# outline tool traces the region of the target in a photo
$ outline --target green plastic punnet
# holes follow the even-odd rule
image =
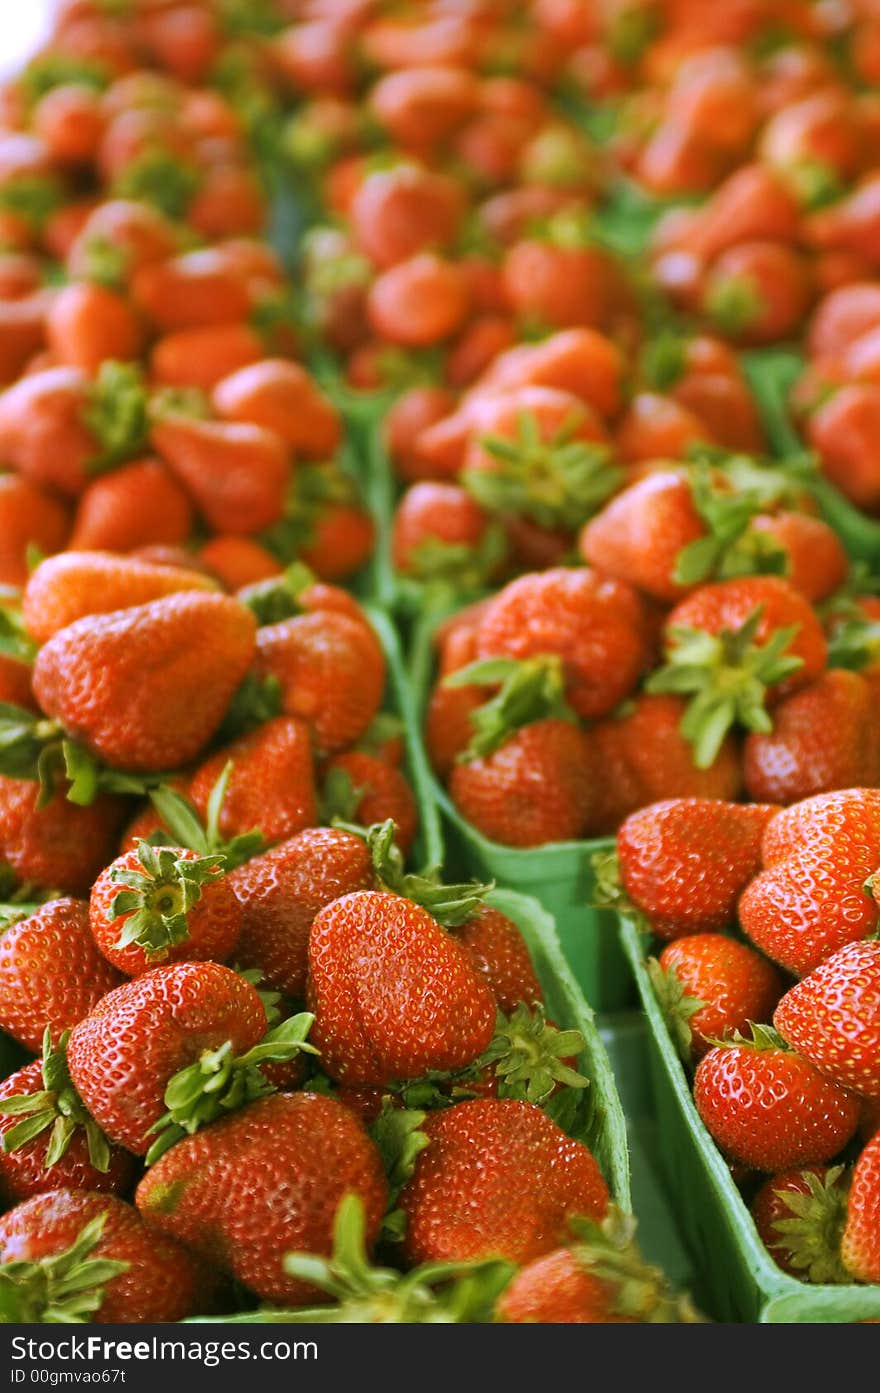
[[[810,1285],[785,1274],[774,1262],[761,1239],[725,1161],[697,1112],[690,1084],[656,998],[646,966],[644,938],[632,920],[620,916],[621,944],[634,974],[647,1023],[649,1071],[667,1183],[681,1228],[697,1268],[696,1288],[704,1309],[720,1321],[775,1323],[851,1323],[880,1318],[880,1285]]]

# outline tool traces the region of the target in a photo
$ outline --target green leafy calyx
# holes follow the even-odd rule
[[[446,884],[441,881],[439,868],[432,868],[419,875],[405,872],[402,854],[394,839],[398,828],[391,818],[380,824],[373,824],[366,832],[365,837],[372,859],[378,887],[411,900],[428,910],[437,922],[450,929],[462,925],[479,911],[493,885],[476,882]]]
[[[2,1134],[2,1148],[5,1153],[12,1153],[51,1129],[45,1161],[45,1169],[49,1170],[62,1159],[78,1129],[84,1131],[87,1141],[89,1161],[95,1170],[106,1173],[110,1163],[110,1149],[106,1137],[88,1112],[73,1084],[67,1067],[66,1050],[70,1032],[64,1032],[56,1047],[52,1045],[49,1027],[47,1025],[42,1042],[42,1068],[43,1090],[32,1094],[16,1095],[0,1100],[0,1114],[20,1119]]]
[[[188,913],[201,899],[203,886],[223,871],[223,856],[215,855],[188,858],[178,855],[178,849],[165,846],[155,847],[145,840],[140,840],[137,848],[138,870],[116,863],[108,875],[112,883],[124,887],[115,895],[106,912],[108,922],[124,919],[116,945],[119,950],[135,944],[149,957],[163,955],[173,946],[186,942],[190,937]]]
[[[100,1310],[108,1283],[128,1270],[129,1262],[93,1256],[101,1240],[107,1216],[102,1214],[89,1221],[82,1229],[73,1244],[61,1253],[35,1260],[19,1259],[0,1265],[0,1321],[5,1323],[86,1323]]]
[[[565,682],[561,659],[554,653],[524,660],[502,657],[478,660],[444,678],[444,685],[453,688],[471,685],[498,686],[498,692],[469,715],[473,733],[469,746],[457,757],[461,763],[492,755],[517,730],[536,721],[554,718],[573,722],[577,719],[565,700]]]

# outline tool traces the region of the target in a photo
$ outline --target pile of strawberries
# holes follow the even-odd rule
[[[811,1283],[880,1282],[880,957],[877,870],[880,860],[880,794],[876,789],[853,788],[812,797],[783,810],[769,804],[746,805],[694,798],[665,800],[630,816],[619,829],[615,869],[606,866],[607,887],[618,905],[665,946],[650,966],[654,988],[693,1080],[695,1107],[750,1202],[758,1232],[782,1270]]]

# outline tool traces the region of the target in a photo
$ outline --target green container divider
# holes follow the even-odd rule
[[[792,421],[788,407],[789,392],[806,365],[803,355],[792,349],[771,349],[742,353],[740,361],[751,390],[759,407],[767,435],[774,453],[783,456],[804,451],[805,445]],[[880,521],[861,512],[827,479],[819,473],[805,480],[805,486],[815,499],[824,518],[839,535],[851,557],[870,564],[880,561]]]
[[[620,917],[620,938],[637,984],[648,1026],[649,1064],[667,1182],[681,1230],[697,1265],[699,1294],[708,1314],[722,1321],[836,1323],[880,1318],[880,1285],[809,1285],[785,1274],[776,1265],[760,1239],[750,1213],[721,1154],[701,1120],[693,1100],[690,1083],[671,1038],[645,966],[643,940],[636,925],[625,917]]]
[[[590,1146],[604,1174],[614,1201],[625,1210],[631,1210],[630,1174],[626,1124],[610,1061],[591,1010],[565,961],[552,916],[534,899],[506,889],[495,889],[487,898],[489,902],[516,922],[527,944],[547,1001],[548,1014],[562,1028],[579,1030],[584,1038],[584,1047],[578,1059],[578,1068],[589,1078],[593,1109],[590,1123],[582,1139]],[[259,1311],[223,1317],[192,1317],[194,1323],[250,1324],[263,1322],[284,1323],[289,1319],[284,1311],[267,1312]]]
[[[484,837],[460,815],[424,758],[432,793],[448,828],[450,857],[461,871],[495,881],[537,898],[554,916],[565,955],[584,994],[596,1010],[612,1010],[628,1006],[633,1000],[632,979],[618,943],[615,914],[592,907],[595,879],[592,866],[593,854],[611,849],[615,843],[609,838],[554,843],[527,849],[509,847]],[[414,705],[420,719],[426,707],[433,666],[432,636],[441,615],[427,611],[415,629],[410,655],[409,673]]]

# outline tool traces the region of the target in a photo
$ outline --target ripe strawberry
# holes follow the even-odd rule
[[[7,909],[3,915],[5,926],[0,941],[0,1027],[31,1052],[38,1053],[47,1028],[53,1043],[85,1017],[106,994],[123,981],[120,975],[99,952],[90,931],[88,906],[80,901],[63,897],[38,906]]]
[[[218,577],[223,587],[231,593],[238,592],[243,588],[272,579],[282,574],[283,568],[277,559],[264,546],[248,537],[222,535],[211,539],[199,548],[199,561]]]
[[[880,942],[870,941],[848,943],[822,962],[806,977],[787,992],[775,1009],[774,1024],[787,1043],[837,1084],[868,1098],[880,1098]]]
[[[267,1015],[256,989],[231,969],[212,962],[188,962],[155,968],[109,992],[73,1030],[68,1047],[68,1065],[72,1079],[86,1107],[108,1137],[138,1155],[145,1155],[154,1139],[153,1132],[166,1113],[166,1086],[178,1072],[224,1047],[235,1056],[248,1052],[264,1037]]]
[[[557,653],[563,662],[566,699],[578,715],[595,719],[611,711],[633,688],[647,659],[643,609],[636,592],[622,582],[606,579],[587,568],[568,570],[559,568],[515,579],[491,600],[480,620],[476,653],[482,658],[505,656],[523,659]]]
[[[840,539],[830,526],[821,519],[795,511],[781,511],[774,514],[756,516],[751,525],[751,532],[779,547],[786,559],[785,575],[791,585],[813,603],[821,602],[836,592],[845,583],[849,567],[848,557]]]
[[[674,604],[690,587],[675,574],[681,551],[706,536],[706,527],[696,507],[690,483],[684,472],[658,469],[632,484],[613,499],[584,527],[579,539],[579,551],[585,562],[600,571],[633,585],[657,599]]]
[[[310,828],[269,851],[254,857],[230,873],[227,879],[241,905],[241,931],[235,959],[243,968],[259,968],[264,985],[294,999],[305,998],[310,928],[318,911],[345,895],[370,888],[374,880],[370,855],[363,838],[332,828]]]
[[[391,819],[396,825],[395,840],[405,855],[411,851],[418,826],[418,807],[415,796],[404,773],[373,754],[360,750],[353,750],[333,757],[326,765],[322,805],[324,821],[330,821],[335,817],[367,827]]]
[[[699,1063],[694,1080],[694,1100],[703,1122],[726,1155],[734,1161],[769,1173],[828,1161],[844,1147],[857,1129],[859,1106],[855,1097],[821,1075],[810,1063],[788,1049],[777,1034],[766,1027],[752,1025],[752,1040],[734,1037],[730,1042],[713,1047]]]
[[[497,571],[506,550],[503,537],[488,515],[463,488],[451,483],[425,481],[415,484],[406,491],[395,512],[391,538],[392,558],[396,569],[421,581],[446,578],[462,588],[478,588]]]
[[[427,910],[398,894],[364,891],[344,896],[320,911],[313,921],[310,935],[308,999],[315,1014],[313,1041],[321,1052],[323,1069],[344,1083],[383,1083],[402,1078],[416,1078],[431,1070],[451,1071],[472,1063],[492,1039],[495,1019],[494,998],[466,952]]]
[[[211,794],[228,761],[232,760],[232,767],[219,815],[219,831],[224,838],[231,838],[257,828],[269,844],[286,839],[318,822],[310,733],[305,722],[294,717],[281,716],[265,722],[254,730],[220,749],[196,769],[188,795],[203,818],[207,816]]]
[[[769,822],[763,838],[762,855],[765,868],[742,893],[738,908],[741,926],[752,942],[770,958],[797,976],[804,976],[844,945],[874,935],[880,914],[874,896],[864,890],[880,863],[880,791],[852,789],[813,797],[782,811]]]
[[[499,1255],[521,1265],[547,1253],[565,1241],[569,1219],[577,1214],[601,1220],[608,1207],[608,1189],[594,1157],[585,1145],[568,1137],[538,1106],[517,1100],[477,1099],[429,1114],[422,1126],[429,1143],[417,1156],[413,1173],[400,1194],[400,1205],[408,1220],[404,1249],[407,1263],[470,1260]]]
[[[114,1196],[59,1188],[31,1198],[0,1217],[0,1276],[5,1310],[13,1321],[126,1323],[179,1320],[209,1307],[213,1280],[184,1247],[147,1227],[133,1207]]]
[[[253,657],[255,625],[251,612],[230,597],[190,591],[103,616],[83,618],[55,635],[40,651],[34,668],[34,690],[43,710],[60,721],[67,731],[108,764],[135,770],[156,770],[181,765],[196,757],[219,726],[233,694]]]
[[[262,1099],[175,1146],[153,1166],[138,1186],[136,1200],[140,1212],[151,1226],[186,1243],[209,1263],[223,1266],[258,1297],[288,1306],[306,1305],[316,1299],[313,1285],[284,1273],[284,1254],[292,1250],[329,1255],[332,1248],[334,1214],[346,1193],[359,1196],[365,1208],[367,1241],[375,1241],[388,1197],[379,1152],[353,1114],[334,1099],[305,1092]]]
[[[225,420],[252,424],[274,433],[298,456],[319,459],[332,456],[341,442],[341,428],[338,413],[303,366],[288,360],[265,358],[260,362],[240,368],[215,385],[212,395],[213,406],[219,417]]]
[[[476,913],[455,929],[455,936],[470,955],[473,965],[488,983],[500,1011],[508,1017],[521,1002],[530,1005],[543,1002],[544,998],[525,940],[515,922],[493,906],[483,905]]]
[[[291,471],[287,448],[279,435],[260,426],[241,422],[206,421],[168,412],[154,422],[151,433],[151,444],[187,492],[209,526],[216,532],[249,535],[268,527],[281,519]]]
[[[53,1047],[47,1026],[42,1057],[9,1075],[0,1086],[0,1192],[7,1207],[34,1194],[61,1187],[120,1194],[127,1190],[134,1174],[134,1159],[119,1147],[111,1147],[84,1107],[71,1082],[66,1063],[66,1032]]]
[[[68,800],[61,788],[40,807],[41,788],[37,780],[9,778],[0,774],[0,860],[8,866],[20,882],[75,895],[86,894],[96,876],[112,856],[120,824],[124,815],[124,804],[117,797],[101,794],[85,807]]]
[[[752,1202],[751,1211],[758,1233],[779,1267],[796,1278],[821,1283],[839,1283],[851,1280],[841,1260],[840,1246],[847,1208],[848,1179],[842,1167],[811,1166],[774,1175],[764,1182]]]
[[[56,552],[65,544],[70,526],[68,512],[63,503],[25,478],[10,474],[0,475],[0,585],[22,586],[28,578],[27,553],[31,545],[38,547],[46,555]]]
[[[150,355],[150,374],[153,381],[162,386],[196,388],[208,393],[224,378],[242,368],[259,361],[265,356],[265,346],[258,332],[245,323],[232,322],[180,330],[165,335],[157,340]]]
[[[745,1029],[750,1022],[768,1022],[784,988],[782,973],[747,945],[719,933],[701,933],[678,938],[664,949],[658,961],[649,960],[652,984],[679,1050],[686,1062],[697,1062],[711,1047],[714,1040]]]
[[[316,612],[264,627],[258,632],[256,670],[260,677],[275,677],[281,686],[282,709],[287,715],[300,717],[310,726],[319,752],[327,755],[346,748],[358,740],[378,712],[384,688],[385,662],[379,643],[369,626],[342,613]]]
[[[680,799],[661,802],[630,815],[617,834],[620,880],[628,900],[646,916],[654,933],[663,939],[720,930],[734,920],[738,897],[759,868],[762,831],[777,809],[764,805],[738,805],[702,799]]]
[[[72,550],[101,550],[119,552],[130,552],[145,546],[177,546],[186,542],[192,529],[193,511],[187,495],[166,467],[157,459],[147,457],[126,464],[110,473],[91,480],[79,498],[69,545]]]
[[[137,315],[125,298],[106,286],[85,282],[72,282],[60,289],[54,298],[46,319],[47,340],[49,349],[58,363],[71,366],[92,376],[106,359],[126,361],[140,357],[143,345],[143,332]]]
[[[103,955],[130,978],[168,962],[206,960],[221,962],[231,955],[238,939],[241,917],[239,903],[222,869],[222,856],[201,857],[191,850],[152,845],[142,840],[136,849],[119,856],[99,876],[90,892],[90,922],[94,938]]]
[[[847,1270],[856,1280],[864,1282],[880,1282],[880,1247],[877,1242],[880,1231],[880,1134],[868,1142],[855,1165],[847,1205],[847,1219],[841,1243],[841,1258]]]
[[[29,578],[22,597],[22,614],[27,632],[39,643],[44,643],[60,630],[86,616],[130,608],[184,590],[212,590],[211,581],[198,573],[151,565],[135,559],[118,557],[100,552],[69,550],[40,563]]]

